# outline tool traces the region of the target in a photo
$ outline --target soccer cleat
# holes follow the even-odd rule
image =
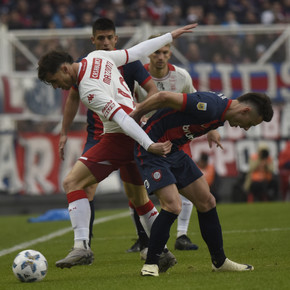
[[[144,264],[141,270],[141,275],[144,276],[159,276],[158,265],[154,264]]]
[[[160,254],[159,265],[159,272],[161,273],[165,272],[170,268],[174,266],[177,262],[176,258],[175,257],[168,249],[164,249],[161,255]]]
[[[218,268],[216,268],[212,263],[212,270],[217,272],[220,271],[250,271],[254,270],[254,267],[252,265],[244,264],[240,264],[232,261],[227,258],[226,259],[222,266]]]
[[[141,260],[146,260],[147,258],[148,247],[143,248],[140,252],[140,256]]]
[[[197,250],[198,248],[198,246],[192,243],[190,239],[186,235],[182,235],[176,239],[175,245],[175,249],[178,250]]]
[[[55,263],[56,267],[63,268],[71,268],[72,266],[81,265],[91,265],[94,259],[94,255],[91,249],[77,248],[73,248],[70,252],[64,259],[60,260]]]
[[[140,241],[138,238],[135,243],[130,247],[132,248],[130,248],[126,251],[127,253],[138,252],[140,251]]]

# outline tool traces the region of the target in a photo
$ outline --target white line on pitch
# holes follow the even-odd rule
[[[72,231],[72,227],[69,227],[62,229],[47,235],[40,237],[36,239],[19,244],[7,249],[1,250],[0,253],[0,257],[11,253],[18,250],[27,248],[31,246],[41,242],[45,242],[54,238],[57,237],[61,236],[71,231]],[[120,218],[129,216],[130,215],[129,210],[125,212],[121,213],[110,216],[99,218],[94,221],[94,224],[99,224],[113,220]]]

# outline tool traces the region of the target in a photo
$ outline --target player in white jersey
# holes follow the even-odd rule
[[[132,96],[119,71],[118,67],[128,62],[132,62],[152,53],[157,49],[165,45],[185,32],[189,32],[198,24],[192,24],[175,30],[158,38],[145,41],[127,50],[109,51],[96,51],[91,53],[79,63],[74,63],[72,57],[65,52],[53,51],[46,54],[39,60],[38,75],[40,80],[57,88],[69,90],[74,84],[78,85],[81,102],[99,115],[104,125],[104,133],[101,137],[101,141],[81,156],[63,182],[69,204],[69,211],[75,238],[74,248],[65,259],[59,261],[59,267],[71,267],[75,265],[90,264],[93,260],[93,254],[88,244],[89,238],[89,230],[90,208],[85,188],[106,178],[112,171],[132,163],[134,159],[133,153],[134,139],[146,150],[157,155],[164,155],[171,151],[172,142],[154,143],[142,129],[128,114],[135,109]],[[147,232],[150,236],[150,227]],[[140,199],[140,203],[145,202]],[[169,268],[164,267],[165,271]]]
[[[149,56],[150,62],[144,65],[144,68],[149,72],[159,91],[170,91],[178,93],[192,93],[196,91],[192,83],[192,78],[186,70],[175,65],[168,63],[172,53],[170,48],[170,44],[169,44],[159,49]],[[188,199],[181,195],[182,203],[182,209],[177,220],[177,238],[175,244],[175,249],[180,250],[197,250],[198,246],[192,243],[187,234],[190,219],[192,211],[193,205]],[[135,86],[135,97],[138,102],[142,102],[147,96],[147,92],[137,84]],[[189,142],[183,146],[182,149],[191,156]],[[152,36],[149,38],[154,38],[157,36]],[[145,255],[141,252],[141,257]],[[147,249],[142,251],[146,252]]]

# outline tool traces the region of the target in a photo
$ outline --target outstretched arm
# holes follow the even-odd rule
[[[152,39],[146,40],[128,49],[127,50],[128,55],[129,59],[128,62],[132,62],[140,59],[145,56],[147,56],[151,54],[160,48],[166,45],[167,44],[172,42],[172,40],[177,38],[183,34],[186,33],[192,33],[192,29],[194,29],[198,24],[196,23],[194,24],[190,24],[172,31],[171,33],[167,33],[161,36]]]

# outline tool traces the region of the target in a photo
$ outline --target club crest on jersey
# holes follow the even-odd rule
[[[206,111],[207,109],[207,103],[202,102],[198,102],[197,107],[198,110],[202,111]]]
[[[157,170],[152,173],[152,178],[156,181],[160,181],[162,177],[161,170]]]
[[[87,97],[89,103],[91,103],[95,96],[94,94],[89,94]]]

